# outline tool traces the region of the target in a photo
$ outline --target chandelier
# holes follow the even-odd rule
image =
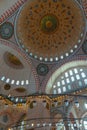
[[[46,114],[44,118],[42,115],[41,117],[33,117],[28,119],[24,119],[25,115],[25,113],[22,117],[15,125],[13,124],[7,129],[9,130],[27,130],[31,129],[47,127],[56,129],[56,127],[71,127],[69,128],[78,127],[82,127],[82,123],[84,119],[85,120],[84,118],[70,118],[66,116],[62,117],[64,118],[54,116],[55,110],[59,110],[58,111],[63,108],[64,111],[62,112],[66,113],[68,108],[72,104],[77,108],[79,109],[80,105],[79,104],[78,98],[87,98],[87,96],[86,95],[70,94],[54,94],[56,95],[50,94],[46,94],[40,93],[42,94],[36,93],[35,94],[24,96],[16,96],[14,97],[10,95],[6,96],[7,95],[0,95],[0,100],[4,100],[5,102],[5,103],[4,107],[8,108],[6,107],[12,106],[16,108],[20,108],[22,107],[26,109],[29,108],[29,110],[32,110],[38,107],[38,111],[40,111],[40,106],[42,105],[43,108],[50,112],[50,116],[46,116]],[[77,121],[79,121],[79,125],[78,126]],[[37,108],[36,111],[37,113]]]

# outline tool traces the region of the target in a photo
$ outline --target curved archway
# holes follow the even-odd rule
[[[70,92],[78,90],[82,88],[84,87],[82,86],[86,87],[87,83],[87,70],[86,72],[87,61],[79,60],[81,61],[75,61],[69,62],[63,65],[53,73],[48,81],[48,82],[46,86],[46,93],[53,93],[55,94],[60,93],[58,94],[63,93]]]
[[[6,95],[10,93],[12,95],[16,95],[18,92],[18,95],[28,94],[31,93],[36,93],[34,92],[38,90],[36,90],[38,85],[37,86],[38,82],[38,81],[34,67],[32,67],[30,59],[29,60],[26,54],[25,54],[18,48],[10,42],[4,40],[0,40],[0,63],[1,61],[0,68],[0,72],[1,70],[0,77],[0,85],[2,86],[0,91],[2,91],[0,92],[6,94]],[[24,89],[24,87],[26,91],[24,91],[24,94],[22,90]],[[7,84],[11,85],[8,88]],[[17,87],[21,89],[18,91]],[[16,92],[14,91],[15,89],[16,91]]]

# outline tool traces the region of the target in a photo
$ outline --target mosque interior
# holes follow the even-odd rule
[[[87,0],[0,0],[0,130],[87,130]]]

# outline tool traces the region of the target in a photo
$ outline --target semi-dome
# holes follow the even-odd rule
[[[87,130],[87,34],[87,18],[86,20],[87,12],[87,0],[0,0],[0,130],[51,130],[78,130]]]

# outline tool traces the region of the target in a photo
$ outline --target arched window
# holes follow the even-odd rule
[[[46,88],[47,91],[50,91],[46,93],[58,94],[62,94],[66,93],[73,92],[83,89],[87,87],[87,67],[84,65],[85,63],[83,65],[79,65],[78,62],[76,64],[78,64],[78,66],[73,64],[75,64],[74,62],[72,63],[73,62],[69,63],[68,63],[62,66],[57,70],[54,72],[47,84],[48,86]],[[51,82],[52,79],[52,84]],[[50,81],[50,85],[49,83]]]

